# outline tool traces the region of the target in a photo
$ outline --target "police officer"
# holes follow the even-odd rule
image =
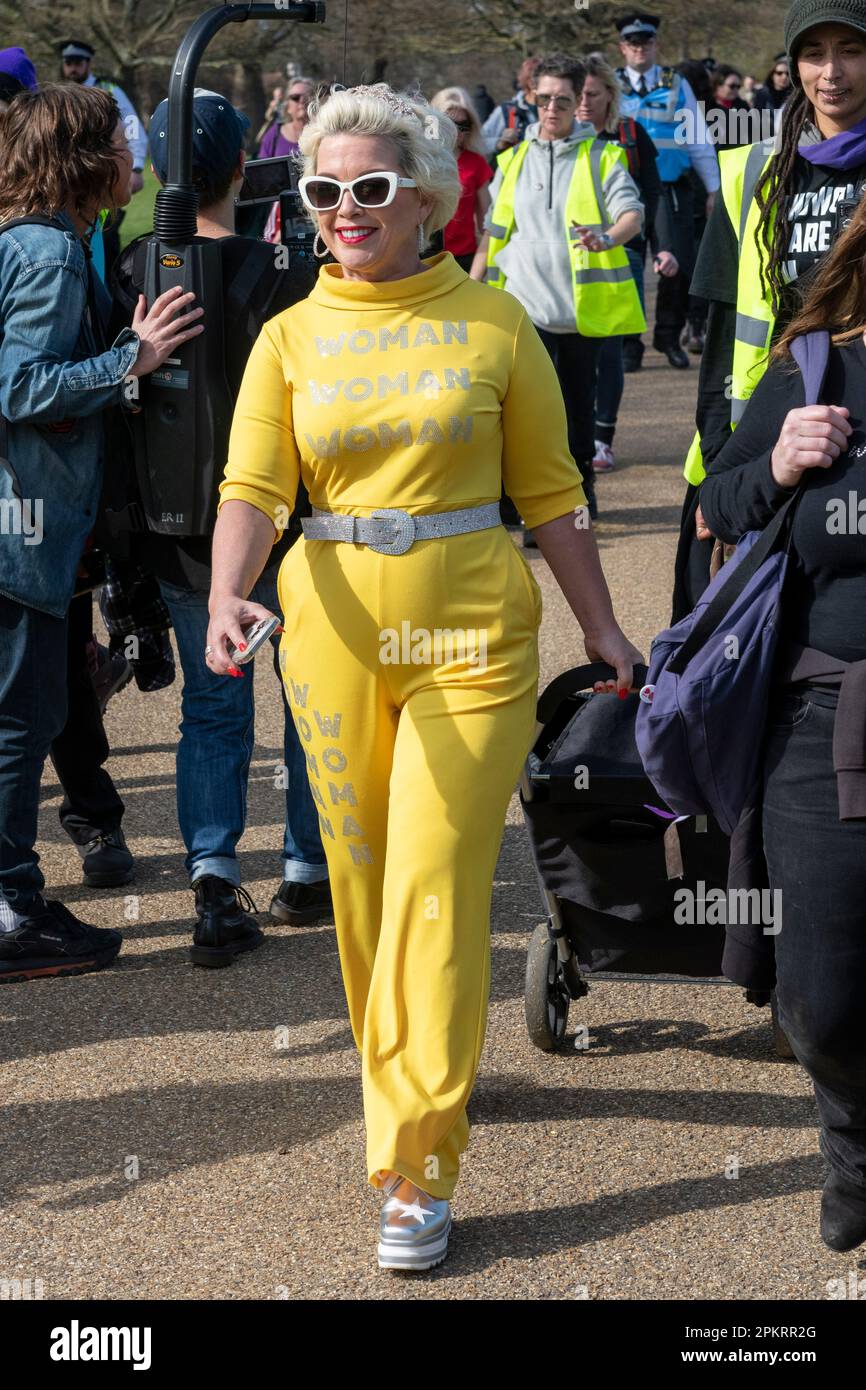
[[[71,41],[62,46],[61,55],[64,81],[74,82],[87,87],[97,86],[111,93],[120,109],[124,130],[133,158],[133,174],[130,187],[134,195],[143,188],[143,172],[147,151],[147,137],[142,123],[131,101],[122,88],[110,81],[97,79],[90,70],[95,50],[90,44],[80,41]]]
[[[616,20],[624,66],[616,70],[623,86],[621,112],[641,122],[659,150],[657,162],[672,240],[671,248],[681,266],[678,274],[659,282],[653,346],[665,355],[671,365],[682,370],[689,366],[689,358],[680,346],[680,337],[687,319],[689,285],[695,260],[693,193],[688,171],[692,167],[706,189],[708,217],[720,182],[716,153],[708,137],[704,118],[689,83],[671,68],[660,66],[656,60],[656,37],[660,22],[659,16],[631,10]],[[644,346],[638,337],[624,341],[624,369],[639,370]]]

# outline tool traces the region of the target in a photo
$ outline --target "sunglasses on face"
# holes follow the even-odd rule
[[[563,111],[568,109],[575,104],[574,100],[564,96],[552,96],[549,94],[537,94],[535,100],[536,106],[541,109],[546,109],[551,103],[558,110]]]
[[[380,208],[389,205],[395,198],[398,188],[417,187],[416,182],[390,171],[376,172],[345,181],[315,175],[305,176],[299,180],[298,187],[303,201],[310,210],[318,212],[337,209],[342,201],[343,193],[348,190],[355,204],[363,208]]]
[[[304,102],[309,103],[310,97],[307,92],[303,92],[299,93],[290,93],[286,99],[292,102]]]
[[[458,131],[465,133],[470,132],[472,128],[471,121],[453,121]]]
[[[787,76],[789,75],[789,70],[786,68],[778,68],[774,70],[774,75]]]

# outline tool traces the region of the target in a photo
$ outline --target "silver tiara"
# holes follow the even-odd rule
[[[361,85],[348,89],[354,94],[371,96],[385,103],[399,115],[411,117],[421,120],[419,114],[405,101],[396,94],[384,83],[372,85]]]

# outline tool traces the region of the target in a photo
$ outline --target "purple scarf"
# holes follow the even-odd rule
[[[814,144],[802,145],[798,146],[798,153],[810,163],[841,170],[847,170],[866,163],[866,118],[848,130]]]

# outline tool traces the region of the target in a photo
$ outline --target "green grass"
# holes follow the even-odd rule
[[[120,229],[121,246],[125,247],[134,238],[152,230],[154,203],[159,184],[147,162],[143,171],[144,185],[142,191],[134,196],[128,208]]]

